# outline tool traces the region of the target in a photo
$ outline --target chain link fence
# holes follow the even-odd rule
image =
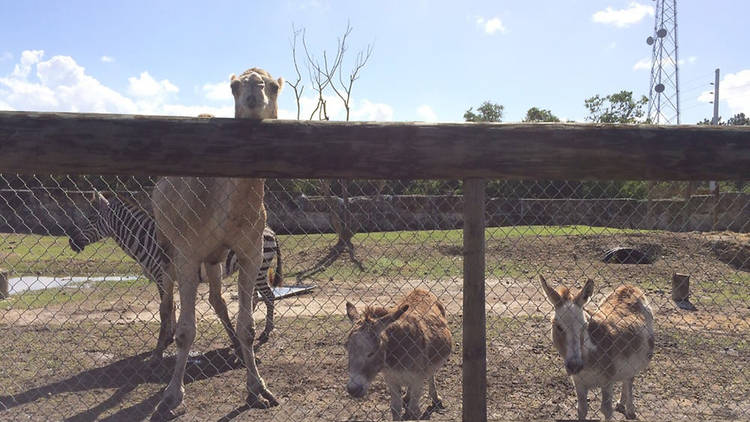
[[[541,275],[552,285],[580,289],[588,279],[594,280],[593,296],[583,308],[595,315],[602,300],[625,282],[641,288],[653,312],[654,352],[648,368],[634,378],[634,399],[639,418],[651,420],[750,419],[750,190],[741,182],[721,182],[718,189],[708,190],[708,184],[625,182],[531,181],[496,180],[487,183],[486,222],[486,289],[488,418],[521,420],[577,417],[575,388],[551,339],[553,309],[540,284]],[[265,198],[269,225],[274,231],[282,259],[283,285],[274,289],[274,331],[257,353],[259,372],[282,404],[264,411],[244,408],[245,375],[219,319],[211,308],[207,285],[201,284],[196,306],[197,335],[188,361],[181,420],[252,418],[262,420],[390,420],[390,393],[379,375],[366,397],[357,400],[348,395],[347,335],[353,324],[347,319],[347,300],[361,311],[368,305],[391,308],[416,287],[431,291],[444,306],[453,341],[450,356],[434,377],[445,409],[430,409],[434,420],[455,420],[461,418],[462,218],[462,186],[460,181],[412,180],[284,180],[267,180]],[[137,420],[150,418],[174,369],[175,345],[169,345],[161,361],[150,360],[160,330],[160,293],[143,268],[110,236],[85,246],[75,242],[103,208],[119,202],[151,214],[150,193],[156,180],[145,177],[1,175],[0,181],[0,266],[7,291],[0,303],[0,420]],[[233,323],[238,309],[236,273],[223,279],[222,293]],[[589,417],[599,417],[600,390],[591,390]],[[254,314],[259,333],[267,314],[262,301]],[[421,410],[431,404],[425,387]],[[278,269],[270,264],[271,280]]]

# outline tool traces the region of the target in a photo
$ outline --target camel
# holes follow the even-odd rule
[[[563,359],[567,373],[573,378],[578,404],[578,418],[582,420],[586,418],[588,411],[587,391],[593,387],[600,387],[602,394],[601,410],[607,421],[613,416],[612,401],[614,383],[622,382],[621,398],[615,410],[623,413],[627,419],[636,419],[633,401],[633,378],[647,367],[653,355],[654,345],[653,316],[647,300],[643,292],[633,285],[622,285],[600,303],[598,311],[590,315],[584,312],[583,306],[593,294],[594,282],[590,278],[580,292],[573,293],[566,286],[553,290],[541,276],[541,285],[549,301],[555,307],[552,322],[552,337],[555,348]]]
[[[195,337],[195,301],[202,263],[210,284],[221,278],[221,263],[225,261],[231,248],[237,255],[239,270],[238,282],[239,308],[237,320],[237,334],[247,372],[247,405],[253,408],[266,408],[279,404],[258,372],[253,347],[255,332],[252,309],[255,292],[255,278],[262,262],[262,236],[266,221],[266,213],[263,201],[265,179],[172,177],[164,177],[157,182],[152,195],[152,200],[158,240],[166,256],[167,291],[171,291],[172,283],[179,282],[180,312],[174,337],[177,351],[173,375],[154,414],[155,418],[174,418],[173,410],[182,402],[184,395],[183,381],[188,354]],[[277,98],[284,82],[283,78],[275,80],[264,69],[252,68],[238,76],[231,75],[230,85],[235,101],[235,117],[256,120],[278,118]]]

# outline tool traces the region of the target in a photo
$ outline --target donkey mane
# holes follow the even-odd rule
[[[379,306],[367,305],[363,312],[363,319],[368,320],[379,318],[385,315],[389,312],[385,307]]]
[[[572,294],[570,289],[565,286],[561,286],[556,289],[558,294],[559,294],[563,302],[568,301],[572,301],[575,295]]]

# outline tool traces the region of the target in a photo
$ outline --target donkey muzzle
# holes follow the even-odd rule
[[[349,395],[355,398],[361,398],[365,396],[366,391],[365,387],[359,384],[348,383],[347,386],[347,391]]]

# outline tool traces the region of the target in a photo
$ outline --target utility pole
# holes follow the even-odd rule
[[[720,70],[718,67],[715,71],[714,91],[713,110],[713,115],[711,123],[713,125],[719,125],[719,92]],[[718,217],[717,213],[717,209],[720,198],[720,191],[718,183],[715,181],[709,181],[709,190],[713,193],[714,199],[714,206],[712,209],[712,230],[716,230]]]
[[[713,117],[711,123],[713,125],[717,125],[719,122],[719,90],[720,74],[720,70],[718,67],[715,71],[715,82],[713,83],[714,87],[713,113]]]

